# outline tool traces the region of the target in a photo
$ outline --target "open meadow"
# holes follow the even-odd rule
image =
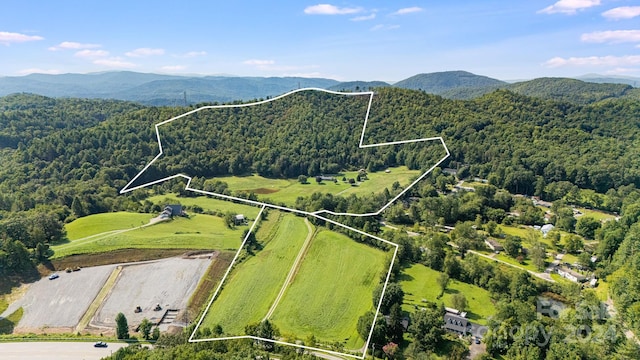
[[[466,298],[468,303],[467,316],[470,320],[481,325],[486,325],[488,317],[496,313],[496,309],[492,302],[488,291],[476,286],[455,280],[451,280],[442,298],[437,298],[440,292],[440,288],[437,282],[437,278],[441,273],[425,266],[420,264],[415,264],[403,270],[403,272],[400,276],[400,283],[405,293],[403,310],[410,312],[416,311],[416,307],[424,306],[423,299],[430,302],[441,303],[448,307],[453,307],[451,299],[454,294],[463,294]]]
[[[126,212],[115,212],[111,213],[104,213],[91,215],[79,218],[65,225],[68,239],[72,241],[99,234],[111,231],[134,228],[148,223],[155,215],[150,214]]]
[[[368,179],[354,185],[342,181],[342,177],[355,178],[359,174],[355,171],[342,173],[336,177],[337,183],[329,181],[316,182],[315,178],[310,177],[307,184],[302,184],[296,179],[275,179],[267,178],[257,175],[221,177],[215,179],[227,183],[231,191],[237,191],[254,192],[260,200],[291,205],[295,204],[297,198],[301,196],[307,196],[314,192],[329,193],[335,195],[347,196],[352,194],[363,195],[381,192],[385,187],[391,189],[393,183],[397,181],[401,186],[406,187],[415,178],[423,173],[418,170],[410,170],[405,166],[388,169],[391,172],[380,171],[373,173],[368,173]]]
[[[128,214],[132,215],[132,220],[128,221],[121,220],[119,225],[127,226],[121,230],[111,230],[104,232],[97,232],[109,228],[103,225],[96,226],[93,231],[89,230],[94,219],[98,225],[104,222],[105,214],[92,215],[76,220],[68,225],[69,229],[69,242],[52,246],[54,253],[53,259],[76,254],[82,254],[97,253],[126,248],[157,249],[196,249],[219,250],[237,250],[241,243],[243,232],[249,226],[240,226],[233,229],[228,228],[221,217],[202,214],[194,214],[188,218],[176,217],[172,220],[162,222],[147,226],[140,226],[140,222],[145,218],[135,213],[118,213],[118,219]],[[131,227],[127,225],[133,222],[140,227]],[[82,222],[83,226],[76,226],[74,222]],[[149,220],[150,214],[142,214]]]

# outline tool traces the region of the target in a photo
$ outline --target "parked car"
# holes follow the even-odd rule
[[[48,277],[49,280],[53,280],[59,278],[59,275],[56,273],[52,274]]]
[[[101,341],[94,343],[94,347],[106,347],[108,346],[107,343]]]

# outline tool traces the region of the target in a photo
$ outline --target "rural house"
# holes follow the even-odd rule
[[[485,244],[493,251],[503,251],[504,249],[502,245],[494,239],[489,238],[485,240]]]
[[[446,311],[444,315],[444,326],[445,330],[453,332],[460,335],[466,335],[471,332],[472,325],[466,317],[466,312],[461,312],[458,310],[449,308],[445,308]]]
[[[160,218],[164,219],[171,218],[174,216],[184,216],[185,214],[183,209],[181,205],[166,205],[160,215]]]

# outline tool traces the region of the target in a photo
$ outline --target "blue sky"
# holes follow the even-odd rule
[[[0,6],[0,76],[13,76],[31,73],[81,73],[122,70],[179,74],[228,74],[244,76],[302,76],[327,77],[342,80],[374,80],[397,81],[419,73],[453,70],[462,70],[506,80],[523,79],[545,76],[577,76],[589,73],[640,76],[640,0],[540,0],[362,1],[358,0],[280,1],[175,1],[156,0],[66,1],[4,0]]]

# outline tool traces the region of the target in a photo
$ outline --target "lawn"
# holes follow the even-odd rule
[[[234,229],[227,228],[222,218],[203,214],[192,215],[188,218],[177,217],[172,220],[140,228],[131,229],[130,224],[123,230],[119,231],[108,230],[105,234],[98,231],[110,228],[102,225],[104,214],[95,214],[73,221],[69,226],[80,229],[75,231],[74,238],[70,242],[51,246],[55,253],[53,258],[58,258],[76,254],[98,253],[126,248],[175,249],[199,249],[236,250],[241,243],[243,231],[249,226],[241,226]],[[97,235],[77,239],[78,234],[90,234]],[[90,232],[92,219],[96,219],[97,226]],[[82,226],[74,226],[76,221],[81,221]],[[147,220],[143,222],[147,224],[150,215],[145,214]]]
[[[175,194],[166,194],[164,195],[157,195],[146,199],[153,203],[162,206],[170,204],[180,204],[184,206],[199,206],[205,210],[221,213],[231,212],[235,214],[243,214],[252,219],[256,218],[259,212],[260,208],[256,206],[252,206],[244,204],[235,203],[230,201],[205,196],[189,197],[179,197]]]
[[[356,178],[358,172],[346,172],[337,176],[338,182],[324,181],[318,184],[313,177],[309,178],[307,184],[302,184],[296,179],[277,179],[265,178],[260,175],[220,177],[216,179],[227,183],[231,191],[239,191],[254,192],[259,198],[270,202],[291,205],[295,204],[297,198],[301,196],[307,196],[315,192],[319,192],[347,196],[351,194],[361,195],[381,192],[385,187],[391,189],[392,184],[397,181],[403,186],[409,185],[412,179],[420,175],[422,171],[416,170],[409,170],[406,166],[391,168],[389,173],[382,171],[367,174],[369,179],[354,186],[342,181],[342,177],[351,178]]]
[[[354,349],[362,347],[364,342],[357,333],[357,325],[359,317],[368,311],[375,310],[372,303],[372,292],[378,284],[381,274],[388,270],[384,268],[386,253],[382,251],[354,241],[345,235],[327,230],[320,230],[314,238],[297,274],[271,318],[283,334],[291,334],[300,339],[313,335],[322,343],[345,341],[345,348]]]
[[[436,299],[440,292],[440,288],[437,282],[437,278],[441,273],[420,264],[416,264],[404,270],[400,277],[400,283],[405,293],[403,310],[411,312],[415,312],[415,307],[425,306],[423,300],[439,303],[443,302],[446,307],[452,307],[451,299],[454,294],[461,293],[466,297],[468,305],[467,312],[467,317],[472,321],[481,325],[486,325],[488,317],[493,315],[496,311],[495,307],[490,298],[488,291],[476,286],[455,280],[451,280],[445,293],[441,299]]]
[[[235,267],[229,278],[225,282],[224,287],[210,308],[203,322],[203,326],[212,327],[217,324],[221,325],[225,333],[231,335],[243,335],[245,326],[262,320],[275,300],[302,245],[308,234],[308,230],[303,218],[290,214],[283,214],[276,211],[271,211],[268,220],[263,221],[256,235],[257,240],[264,244],[264,248]]]
[[[616,217],[615,215],[596,210],[588,209],[579,207],[575,209],[578,210],[583,214],[585,214],[582,216],[588,216],[593,218],[599,221],[606,221],[615,219]],[[579,218],[579,216],[575,218]]]
[[[154,215],[128,212],[114,212],[110,213],[95,214],[77,219],[70,223],[65,225],[68,239],[72,241],[110,231],[126,229],[137,227],[148,223]]]

